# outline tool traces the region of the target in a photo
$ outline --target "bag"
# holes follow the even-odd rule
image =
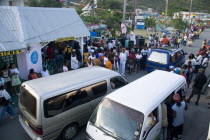
[[[9,100],[6,100],[5,97],[0,97],[0,105],[3,106],[7,106],[9,104]]]

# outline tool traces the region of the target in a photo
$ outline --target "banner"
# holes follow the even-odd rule
[[[16,51],[12,51],[0,52],[0,56],[14,55],[22,53],[22,51],[20,50],[14,50]]]
[[[74,37],[70,37],[66,38],[61,38],[57,39],[57,42],[62,42],[72,40],[74,40]]]

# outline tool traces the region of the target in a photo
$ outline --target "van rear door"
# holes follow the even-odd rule
[[[28,129],[33,130],[31,131],[35,134],[33,135],[39,136],[43,134],[42,127],[41,123],[40,112],[38,112],[39,104],[39,100],[40,98],[35,94],[35,91],[28,86],[24,85],[25,86],[21,86],[21,89],[19,101],[20,117],[24,122]]]

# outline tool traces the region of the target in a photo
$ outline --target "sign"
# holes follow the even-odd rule
[[[34,51],[31,55],[31,61],[34,65],[35,64],[38,62],[38,55],[37,51]]]
[[[70,37],[66,38],[61,38],[57,39],[57,42],[62,42],[72,40],[74,40],[74,37]]]
[[[16,50],[14,51],[10,51],[4,52],[0,52],[0,56],[2,56],[13,55],[22,53],[22,51],[20,50]]]

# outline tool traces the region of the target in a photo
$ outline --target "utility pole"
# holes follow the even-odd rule
[[[125,23],[125,19],[126,11],[127,0],[124,0],[123,11],[123,18],[122,22]]]
[[[94,16],[95,16],[95,11],[94,4],[94,0],[91,0],[90,4],[91,6],[91,15]]]
[[[189,20],[191,24],[191,18],[192,6],[192,0],[191,0],[190,7]]]
[[[166,0],[166,1],[165,14],[165,20],[168,14],[168,0]]]
[[[133,12],[132,26],[132,32],[134,29],[136,24],[134,23],[136,23],[135,19],[136,13],[136,9],[137,1],[135,0],[133,0],[133,9],[134,7]]]

